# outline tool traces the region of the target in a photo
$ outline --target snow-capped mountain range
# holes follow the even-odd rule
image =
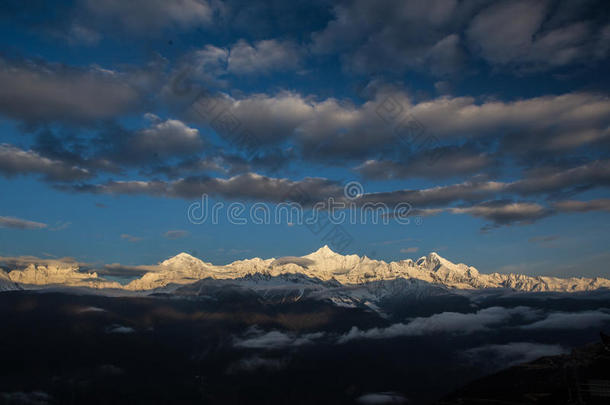
[[[352,288],[362,286],[403,286],[408,285],[410,289],[426,286],[451,290],[508,289],[527,292],[579,292],[610,288],[610,280],[602,278],[561,278],[512,274],[482,274],[476,268],[463,264],[455,264],[433,252],[414,261],[410,259],[388,262],[352,255],[342,255],[332,251],[327,245],[312,253],[299,257],[287,257],[266,259],[256,258],[236,261],[227,265],[219,266],[205,262],[186,253],[181,253],[154,266],[150,266],[146,274],[126,284],[101,278],[96,272],[81,272],[78,265],[61,263],[41,265],[30,264],[24,269],[17,269],[0,275],[0,291],[21,288],[39,288],[52,285],[133,291],[171,291],[186,285],[201,285],[200,280],[224,280],[244,286],[262,285],[280,287],[285,286],[311,288],[316,290],[332,288]]]

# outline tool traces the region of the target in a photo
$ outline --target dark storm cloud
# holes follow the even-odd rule
[[[218,156],[213,157],[193,158],[185,159],[177,163],[169,165],[169,164],[158,165],[146,170],[145,173],[152,176],[161,174],[171,179],[183,176],[200,175],[206,173],[214,172],[222,174],[228,174],[232,166],[228,166],[223,158]],[[249,171],[247,165],[243,171]]]
[[[294,181],[282,178],[275,178],[264,176],[254,173],[246,173],[229,178],[195,177],[177,180],[169,182],[161,181],[111,181],[101,184],[81,184],[57,186],[61,189],[78,192],[84,192],[102,194],[127,194],[134,195],[143,194],[148,195],[191,199],[200,197],[204,194],[217,196],[228,199],[241,199],[274,202],[282,202],[294,196],[307,196],[305,203],[320,201],[332,196],[336,196],[342,193],[341,187],[335,182],[320,178],[308,178],[298,181]]]
[[[66,165],[80,167],[92,171],[108,171],[117,173],[121,170],[115,163],[103,158],[94,155],[95,151],[87,138],[83,136],[79,136],[77,131],[55,131],[45,128],[37,132],[32,148],[37,153],[47,158],[61,162]]]
[[[62,161],[47,158],[31,150],[23,150],[8,144],[0,144],[0,174],[7,177],[24,174],[33,174],[42,175],[45,180],[62,181],[75,181],[87,179],[92,177],[92,173],[86,169],[68,164]]]
[[[150,124],[140,129],[126,129],[116,124],[106,124],[100,132],[93,136],[77,136],[69,132],[45,129],[38,132],[31,150],[22,150],[7,144],[0,144],[0,174],[7,176],[22,174],[40,174],[48,181],[74,182],[90,178],[101,172],[120,174],[129,168],[135,166],[139,167],[142,173],[153,174],[159,173],[172,174],[176,177],[189,173],[190,168],[195,171],[195,167],[173,164],[164,171],[156,167],[160,163],[166,166],[172,158],[187,158],[198,155],[204,150],[205,142],[198,129],[192,128],[178,120],[172,119],[163,120],[152,114],[146,114]],[[198,169],[204,169],[203,165],[199,165]]]
[[[55,122],[84,124],[116,117],[134,109],[141,102],[139,91],[132,83],[139,81],[134,76],[93,66],[88,68],[77,68],[64,65],[30,61],[19,62],[0,58],[0,114],[30,124],[37,124]]]
[[[400,145],[401,158],[413,159],[412,170],[416,173],[423,171],[422,164],[431,153],[446,152],[446,159],[435,159],[435,163],[467,172],[486,167],[490,162],[485,153],[498,138],[502,138],[500,152],[510,157],[519,157],[536,152],[571,154],[576,147],[589,147],[607,139],[610,122],[610,101],[604,96],[591,93],[568,93],[557,96],[544,96],[514,101],[478,100],[472,97],[441,97],[416,103],[404,90],[393,86],[371,86],[372,96],[362,104],[357,105],[348,100],[329,98],[319,100],[292,92],[281,92],[274,95],[258,94],[235,97],[219,94],[207,97],[193,104],[190,117],[214,128],[219,126],[208,115],[218,114],[221,109],[233,118],[233,124],[240,131],[244,131],[264,147],[289,141],[295,142],[305,160],[335,162],[346,160],[366,160],[382,154],[392,156]],[[406,135],[410,116],[421,125],[424,137],[437,141],[418,146],[415,137]],[[485,143],[477,148],[470,143],[462,146],[439,146],[438,142],[463,142],[465,139]],[[391,117],[385,116],[383,108],[389,104],[396,106],[397,113]],[[440,177],[444,171],[428,165],[431,175]],[[519,140],[524,137],[529,140],[520,147]],[[436,151],[428,149],[438,147]]]
[[[589,64],[607,57],[610,48],[607,44],[610,34],[608,15],[603,2],[592,2],[578,5],[569,1],[471,1],[437,0],[425,3],[414,1],[401,2],[357,0],[338,4],[334,9],[334,17],[325,28],[312,34],[312,48],[314,52],[323,53],[339,52],[347,69],[365,73],[375,73],[386,71],[426,70],[437,75],[446,75],[465,69],[480,58],[492,65],[516,71],[546,70],[573,64]]]
[[[610,182],[610,167],[608,161],[595,161],[580,166],[558,171],[554,169],[541,169],[528,172],[525,178],[511,182],[483,181],[473,181],[418,190],[399,190],[390,192],[365,194],[361,199],[368,202],[382,202],[391,205],[406,201],[413,205],[418,211],[417,215],[434,215],[441,212],[449,212],[455,214],[467,214],[487,220],[494,226],[517,224],[528,224],[555,213],[554,208],[558,211],[572,211],[605,210],[608,204],[604,199],[590,202],[561,202],[549,208],[539,203],[506,199],[494,200],[498,196],[510,196],[516,194],[524,196],[549,195],[558,194],[576,189],[581,190],[608,186]],[[461,202],[466,205],[458,207],[442,208],[438,210],[427,210],[428,207],[442,207]]]
[[[522,132],[535,136],[545,134],[545,143],[540,146],[552,150],[559,151],[587,144],[596,138],[573,136],[581,132],[603,133],[610,122],[610,101],[605,95],[573,92],[555,96],[545,96],[522,99],[515,101],[486,100],[481,102],[471,97],[441,97],[428,101],[406,105],[410,113],[425,125],[428,131],[443,139],[458,139],[462,137],[472,137],[477,138],[500,135],[513,136],[512,134]],[[569,142],[561,141],[568,136],[572,138]]]
[[[189,118],[210,126],[215,130],[220,129],[220,135],[231,142],[235,135],[232,131],[223,131],[216,116],[223,112],[223,117],[231,118],[236,132],[241,132],[265,149],[268,145],[279,145],[288,141],[295,142],[306,159],[315,160],[346,159],[358,159],[385,148],[396,140],[392,127],[379,116],[378,107],[387,97],[386,93],[381,93],[358,107],[349,100],[341,100],[330,98],[319,100],[293,92],[282,91],[276,94],[256,94],[234,97],[223,94],[210,95],[194,102],[190,111]],[[410,105],[405,93],[396,93],[397,99],[406,107]]]
[[[595,152],[607,149],[606,145],[610,139],[610,130],[603,121],[596,125],[584,125],[573,128],[562,127],[556,130],[536,129],[529,131],[521,131],[511,132],[501,138],[499,145],[499,151],[513,157],[521,164],[528,166],[534,166],[538,163],[556,160],[564,156],[569,156],[580,148],[595,148]]]
[[[603,211],[610,212],[610,199],[596,199],[589,201],[582,201],[572,200],[558,201],[553,204],[554,208],[559,211],[564,212],[582,212],[599,211]]]
[[[496,200],[481,203],[467,207],[460,207],[448,209],[450,212],[456,214],[467,214],[487,220],[495,227],[503,225],[522,224],[529,224],[552,214],[552,210],[548,208],[533,202],[527,202],[504,200]],[[489,226],[483,229],[487,229],[491,226]]]
[[[169,161],[174,158],[190,158],[204,152],[206,142],[199,130],[188,126],[179,120],[171,119],[163,120],[152,114],[146,114],[150,124],[139,129],[126,129],[117,124],[106,123],[99,132],[92,136],[78,136],[66,131],[44,129],[38,132],[31,150],[24,151],[8,144],[0,144],[0,173],[7,176],[19,174],[42,174],[46,180],[72,182],[94,177],[98,173],[105,172],[119,174],[136,165],[142,173],[153,174],[162,173],[176,177],[181,176],[197,168],[181,164],[169,166]],[[199,165],[198,169],[203,169],[203,165]]]
[[[295,93],[283,92],[274,95],[262,94],[235,97],[219,94],[212,101],[224,103],[240,124],[262,147],[247,161],[235,154],[232,167],[226,172],[230,175],[260,169],[274,171],[299,156],[306,161],[339,162],[346,159],[365,162],[358,167],[362,174],[374,178],[445,177],[491,169],[497,164],[488,152],[469,146],[443,146],[433,150],[400,150],[408,155],[406,167],[396,164],[393,159],[369,159],[390,151],[395,153],[397,142],[395,123],[388,122],[379,115],[379,106],[389,99],[399,104],[400,108],[413,114],[423,123],[426,131],[447,141],[458,140],[464,137],[483,138],[504,134],[536,134],[526,139],[537,139],[536,144],[523,149],[530,151],[542,150],[570,152],[574,146],[589,145],[607,138],[607,127],[610,122],[610,104],[606,98],[594,94],[576,93],[528,99],[513,102],[491,101],[478,102],[470,97],[443,97],[415,104],[404,91],[390,86],[375,89],[373,98],[358,106],[346,100],[328,99],[318,100]],[[109,126],[99,134],[99,144],[105,147],[104,153],[95,155],[82,144],[66,149],[69,138],[62,138],[47,131],[39,134],[35,149],[43,155],[91,169],[120,172],[120,165],[151,163],[153,168],[143,168],[143,172],[168,174],[172,177],[180,177],[192,170],[202,170],[195,164],[181,172],[165,162],[169,157],[195,154],[203,150],[203,142],[196,129],[177,119],[161,119],[148,113],[151,123],[148,128],[128,131],[117,126]],[[138,94],[135,89],[125,84],[129,75],[96,68],[75,71],[65,67],[24,64],[11,70],[13,86],[26,73],[47,83],[33,92],[49,90],[38,102],[34,94],[21,94],[16,98],[33,96],[35,109],[23,109],[21,116],[27,122],[86,121],[112,117],[126,106],[123,99],[115,100],[115,85],[129,94],[128,101],[136,101]],[[86,102],[77,97],[72,107],[70,100],[51,106],[55,96],[52,90],[65,89],[62,80],[75,87],[71,94],[87,96]],[[510,156],[523,154],[514,144],[519,136],[505,135],[501,150]],[[272,145],[287,141],[297,143],[288,153]],[[440,151],[443,158],[428,164],[428,156]],[[15,115],[20,104],[12,100],[8,113]],[[110,90],[100,94],[96,89],[97,84]],[[215,125],[194,113],[201,123]],[[204,157],[200,163],[210,163],[210,157]],[[225,153],[224,160],[228,161],[232,157]],[[105,101],[105,93],[114,95]],[[87,162],[82,156],[87,154],[91,156]],[[88,97],[89,93],[96,93],[98,97]]]
[[[164,175],[170,178],[175,178],[202,175],[214,172],[219,174],[231,176],[251,172],[277,173],[286,168],[298,158],[293,149],[283,149],[275,147],[268,147],[252,156],[245,157],[237,153],[226,153],[221,148],[210,145],[206,145],[203,157],[196,157],[186,158],[176,163],[168,164],[154,165],[149,169],[143,170],[148,175]]]
[[[297,93],[283,92],[276,95],[256,94],[235,98],[222,94],[211,95],[203,99],[198,100],[192,105],[190,118],[196,120],[203,124],[211,125],[214,129],[219,128],[214,120],[208,120],[207,106],[213,106],[210,115],[218,115],[222,110],[226,111],[225,116],[233,116],[239,131],[245,131],[263,145],[280,143],[292,137],[295,131],[300,124],[311,117],[313,111],[311,105]],[[220,135],[229,138],[233,135],[231,131],[220,131]]]
[[[310,201],[320,201],[332,195],[337,195],[341,192],[341,188],[335,182],[320,178],[308,178],[298,181],[294,181],[283,178],[275,178],[264,176],[254,173],[248,173],[235,176],[228,179],[214,178],[190,178],[178,180],[170,184],[168,195],[188,199],[198,197],[205,193],[231,199],[241,199],[280,202],[290,197],[292,191],[297,188],[309,197]]]
[[[453,176],[457,177],[482,172],[490,172],[498,163],[490,154],[470,148],[450,146],[452,147],[440,147],[417,154],[411,159],[407,157],[403,161],[381,160],[368,160],[354,169],[366,178],[385,180],[407,178],[444,178]],[[434,158],[440,156],[439,160]]]
[[[459,8],[457,2],[450,0],[437,0],[427,4],[416,2],[396,2],[390,1],[372,2],[358,1],[340,3],[334,7],[335,18],[323,29],[312,35],[312,48],[314,52],[323,53],[339,52],[344,55],[344,63],[348,69],[368,73],[383,71],[403,71],[407,68],[414,69],[423,69],[428,67],[438,74],[450,73],[461,66],[465,55],[459,36],[452,31],[466,18],[464,11],[468,6]]]
[[[413,207],[413,215],[434,215],[444,212],[455,214],[466,214],[484,219],[490,223],[485,229],[505,225],[528,224],[558,212],[569,211],[604,210],[607,204],[606,200],[597,200],[587,203],[564,202],[557,205],[545,206],[538,202],[514,200],[514,195],[529,196],[550,196],[579,187],[586,189],[608,186],[610,179],[608,161],[597,161],[561,171],[539,170],[528,172],[525,178],[511,182],[490,181],[476,178],[469,181],[430,188],[370,193],[366,193],[353,202],[360,206],[383,203],[390,207],[406,203]],[[307,178],[297,181],[281,178],[275,178],[249,172],[228,178],[218,178],[205,176],[184,178],[171,181],[156,180],[144,181],[110,181],[99,184],[87,184],[57,185],[60,189],[86,193],[146,195],[190,199],[198,198],[205,194],[232,200],[246,200],[272,202],[294,201],[310,207],[314,202],[325,201],[330,197],[340,200],[344,199],[342,187],[336,182],[323,178]]]
[[[85,184],[63,185],[58,185],[55,187],[61,190],[99,194],[111,194],[142,195],[164,196],[167,188],[167,183],[160,181],[110,181],[102,184]]]
[[[575,6],[575,2],[565,1],[546,1],[522,0],[520,1],[505,1],[494,3],[482,10],[470,23],[466,31],[466,36],[478,53],[491,64],[513,66],[521,70],[543,70],[575,63],[589,63],[607,56],[608,48],[607,41],[610,37],[608,21],[602,21],[607,14],[600,2],[597,6],[598,21],[579,14],[588,9],[587,5]]]
[[[606,187],[610,185],[610,160],[597,160],[574,167],[563,170],[558,170],[552,167],[548,168],[541,168],[527,172],[525,178],[514,182],[507,186],[507,191],[517,193],[523,195],[531,195],[549,193],[558,193],[562,191],[568,191],[575,188],[582,190],[599,187]]]
[[[504,199],[481,202],[466,206],[443,208],[435,208],[411,209],[410,216],[434,216],[442,213],[461,214],[466,214],[486,220],[487,224],[482,229],[484,232],[500,226],[520,225],[531,224],[541,219],[556,213],[552,208],[541,205],[537,203],[524,201],[516,201]]]
[[[346,160],[361,162],[356,168],[363,176],[375,179],[422,178],[445,178],[485,172],[487,177],[479,176],[459,183],[421,189],[393,191],[365,194],[359,202],[410,203],[424,216],[442,212],[465,213],[486,219],[496,225],[530,222],[550,214],[549,209],[537,203],[511,201],[516,196],[542,196],[550,199],[610,184],[610,167],[605,159],[573,166],[542,166],[525,172],[523,178],[512,182],[490,181],[500,159],[523,154],[516,146],[524,133],[536,141],[524,148],[530,151],[544,150],[570,154],[576,147],[593,145],[607,139],[610,120],[610,103],[605,96],[589,93],[570,93],[510,101],[447,96],[416,103],[404,90],[390,86],[373,88],[373,96],[360,105],[332,98],[318,99],[293,92],[241,95],[216,94],[214,101],[221,101],[238,120],[263,146],[255,155],[246,158],[238,154],[215,153],[219,148],[207,149],[199,130],[178,119],[162,119],[149,113],[150,126],[132,131],[110,126],[88,145],[48,132],[40,133],[32,150],[25,151],[3,144],[7,158],[0,163],[2,174],[37,173],[52,181],[81,181],[100,171],[120,173],[136,165],[145,179],[138,181],[109,181],[98,184],[85,183],[57,186],[62,189],[86,192],[116,194],[140,194],[191,199],[204,193],[230,199],[244,199],[279,202],[297,186],[312,202],[343,194],[337,183],[326,179],[307,179],[297,181],[254,174],[260,169],[267,174],[285,167],[295,160],[338,164]],[[13,79],[34,78],[42,85],[16,97],[33,97],[35,107],[20,118],[27,122],[83,122],[112,117],[119,109],[137,101],[138,91],[125,84],[125,74],[98,68],[75,69],[54,65],[3,62],[4,73]],[[402,160],[386,152],[397,149],[396,125],[380,116],[379,107],[389,98],[422,122],[426,131],[437,136],[444,142],[461,141],[466,137],[486,140],[486,146],[438,146],[434,149],[415,150],[408,145]],[[271,41],[238,42],[236,61],[258,65],[261,70],[278,68],[295,50],[292,43]],[[65,102],[65,91],[97,94],[97,85],[113,90],[98,97],[87,97],[105,105],[90,105],[77,97],[78,107]],[[106,95],[117,93],[112,86],[131,91],[134,99],[122,104],[123,98],[104,100]],[[426,17],[431,21],[443,22],[443,11],[448,2],[439,2],[438,9]],[[488,147],[498,136],[502,139],[497,154]],[[441,151],[441,158],[430,164],[429,156]],[[418,14],[423,11],[411,4],[406,12]],[[209,177],[209,171],[232,177],[226,178]],[[157,174],[167,176],[171,181],[150,178]],[[231,47],[225,55],[230,70]],[[37,108],[35,92],[43,92]],[[16,117],[15,104],[8,113]],[[65,104],[53,104],[58,96]]]
[[[420,208],[444,206],[462,201],[467,202],[473,202],[487,199],[492,195],[502,192],[505,187],[505,183],[488,181],[479,181],[475,180],[461,183],[416,190],[400,190],[387,192],[369,193],[362,196],[362,202],[382,202],[392,206],[402,202],[409,202],[415,207]]]
[[[378,201],[393,205],[403,201],[408,201],[416,208],[423,208],[447,205],[459,202],[474,202],[487,200],[499,195],[504,195],[508,196],[516,194],[524,196],[532,196],[559,193],[576,188],[587,189],[599,187],[607,187],[610,183],[610,162],[603,160],[588,163],[575,167],[559,171],[555,168],[541,169],[527,172],[525,178],[511,182],[506,182],[482,180],[474,180],[461,183],[416,190],[399,190],[388,192],[372,193],[366,194],[362,197],[363,201],[373,202]],[[501,207],[482,206],[476,209],[472,207],[471,213],[477,213],[484,217],[484,213],[492,214]],[[537,208],[532,205],[526,205],[521,207],[530,211],[533,215]],[[508,203],[507,209],[512,206]]]

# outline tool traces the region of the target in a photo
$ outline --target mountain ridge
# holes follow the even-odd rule
[[[138,291],[154,290],[172,285],[186,285],[205,279],[227,280],[240,279],[258,274],[271,277],[294,274],[298,274],[325,282],[330,281],[346,286],[365,285],[372,282],[390,281],[399,279],[416,280],[451,289],[469,290],[499,288],[530,292],[573,292],[590,291],[602,288],[610,288],[610,280],[603,278],[562,278],[542,276],[529,276],[521,274],[481,273],[475,267],[460,263],[454,263],[433,251],[417,260],[407,259],[387,262],[356,255],[341,255],[325,245],[308,255],[264,259],[257,257],[232,262],[226,265],[214,265],[183,252],[161,262],[139,278],[123,285],[105,280],[96,273],[83,273],[75,266],[59,269],[31,265],[23,270],[14,270],[8,273],[8,280],[24,285],[62,284],[72,286],[83,286],[102,289],[111,288]]]

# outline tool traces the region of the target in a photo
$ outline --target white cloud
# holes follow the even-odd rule
[[[189,232],[184,230],[169,230],[163,234],[164,237],[168,239],[178,239],[183,238],[189,236]]]
[[[26,220],[14,217],[0,216],[0,228],[4,228],[27,229],[42,229],[47,227],[47,224],[42,223],[33,221]]]
[[[189,127],[179,120],[169,119],[165,121],[161,121],[155,116],[150,114],[147,116],[157,120],[154,121],[151,127],[138,131],[133,138],[130,139],[127,146],[130,158],[134,158],[134,154],[138,156],[166,156],[187,155],[192,154],[200,150],[203,146],[203,142],[197,129]]]
[[[122,240],[123,239],[133,243],[141,241],[144,238],[136,236],[135,236],[128,234],[121,234],[120,236]]]
[[[183,71],[188,71],[192,77],[201,80],[209,85],[217,86],[222,88],[227,86],[228,82],[227,74],[240,75],[263,75],[273,72],[295,70],[300,67],[302,60],[302,52],[296,44],[288,41],[279,41],[274,39],[257,41],[252,44],[242,39],[231,46],[221,47],[209,44],[199,50],[192,52],[187,58],[187,62],[183,67]]]
[[[602,310],[597,310],[577,312],[557,312],[549,314],[546,318],[530,324],[522,326],[521,328],[530,330],[543,329],[576,329],[595,328],[600,327],[605,324],[610,323],[610,313],[608,309],[600,309]]]
[[[533,310],[527,307],[516,307],[512,308],[496,307],[489,307],[473,313],[467,313],[445,312],[433,315],[429,317],[419,317],[414,319],[408,323],[397,323],[385,328],[375,328],[364,330],[354,327],[346,334],[339,337],[337,343],[344,343],[356,339],[382,339],[403,336],[419,336],[437,333],[448,333],[467,334],[486,330],[491,326],[505,322],[515,315],[524,315]]]
[[[229,52],[227,49],[214,46],[215,45],[207,45],[202,49],[195,51],[190,57],[188,69],[193,69],[190,73],[196,78],[202,80],[207,83],[223,84],[221,77],[226,74]]]
[[[83,307],[76,310],[77,313],[89,313],[94,312],[92,313],[108,312],[105,309],[93,306],[88,306],[90,307]]]
[[[244,337],[240,338],[235,338],[233,343],[235,347],[255,349],[265,349],[269,350],[274,349],[278,349],[288,347],[294,347],[314,343],[314,341],[321,338],[325,335],[324,332],[311,333],[300,335],[285,333],[276,330],[267,332],[265,332],[256,327],[251,327],[246,333]]]
[[[134,333],[135,329],[131,327],[119,325],[113,325],[106,329],[107,334],[108,333],[119,334],[127,334]]]
[[[367,405],[384,404],[400,404],[408,402],[406,398],[402,395],[398,393],[394,392],[381,392],[377,393],[371,393],[365,394],[357,398],[356,401],[358,403]]]
[[[4,392],[0,393],[0,398],[4,399],[7,403],[41,405],[45,405],[53,403],[54,401],[53,397],[47,393],[42,391],[34,391],[32,392]]]
[[[242,39],[232,46],[228,59],[228,71],[237,74],[264,74],[273,71],[289,70],[298,68],[301,59],[300,52],[295,44],[288,42],[281,42],[274,39],[263,40],[250,44]]]

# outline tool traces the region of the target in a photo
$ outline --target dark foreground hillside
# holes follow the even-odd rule
[[[543,345],[549,337],[548,331],[525,330],[513,326],[486,328],[468,333],[437,333],[383,338],[342,340],[354,326],[362,330],[386,329],[396,322],[364,308],[344,308],[322,301],[303,301],[279,304],[262,303],[255,296],[229,294],[219,299],[193,299],[166,297],[124,298],[20,291],[0,294],[0,402],[11,404],[167,404],[186,403],[209,404],[240,404],[389,403],[429,404],[471,382],[502,368],[516,359],[480,357],[478,348],[493,344],[509,348],[514,341]],[[482,381],[491,391],[482,391],[476,383],[448,398],[445,403],[457,404],[484,392],[483,398],[505,399],[508,392],[517,401],[496,403],[568,403],[546,395],[568,378],[561,374],[568,357],[542,360],[530,366],[511,369]],[[599,329],[581,328],[562,332],[550,338],[562,347],[577,347],[595,339]],[[411,313],[407,304],[401,311],[405,317],[422,316],[425,304],[420,302]],[[517,402],[526,398],[552,398],[551,402]],[[533,388],[515,389],[523,380]],[[569,305],[593,306],[592,302],[574,302]],[[590,379],[602,379],[596,373]]]
[[[601,405],[610,403],[610,347],[600,343],[593,343],[577,349],[566,355],[546,357],[527,363],[518,365],[476,381],[459,390],[438,402],[438,405],[499,404],[536,404],[545,405],[582,404]]]

